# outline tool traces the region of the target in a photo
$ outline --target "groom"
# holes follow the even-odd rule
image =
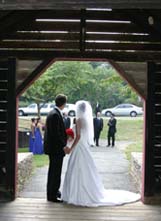
[[[60,194],[59,189],[61,181],[61,175],[63,160],[65,153],[68,153],[69,149],[66,145],[67,141],[67,137],[61,112],[64,108],[67,101],[67,97],[62,94],[60,94],[56,96],[55,101],[56,106],[55,106],[54,110],[51,111],[47,117],[46,122],[44,138],[44,150],[45,154],[49,155],[49,168],[48,172],[47,189],[47,200],[53,202],[58,202],[56,203],[63,202],[59,199],[61,196],[61,192]]]

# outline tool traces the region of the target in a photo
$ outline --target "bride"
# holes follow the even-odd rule
[[[92,109],[90,105],[87,101],[82,100],[76,103],[76,136],[74,141],[70,149],[71,154],[69,159],[68,164],[67,170],[65,176],[62,193],[62,200],[67,203],[75,205],[92,207],[109,205],[110,206],[115,205],[119,205],[136,201],[140,199],[140,195],[132,192],[121,190],[110,190],[112,189],[106,190],[103,185],[103,184],[99,175],[94,161],[90,152],[90,147],[93,143],[93,124]]]

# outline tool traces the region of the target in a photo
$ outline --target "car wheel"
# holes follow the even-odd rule
[[[72,117],[76,116],[75,115],[75,111],[69,111],[68,115]]]
[[[23,111],[21,109],[19,112],[19,116],[24,116],[25,115]]]
[[[109,111],[108,110],[105,114],[105,116],[110,117],[112,113]]]
[[[133,110],[130,114],[131,117],[136,117],[137,115],[138,114],[134,111]]]

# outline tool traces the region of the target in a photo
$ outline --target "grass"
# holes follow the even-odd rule
[[[117,120],[117,126],[116,141],[127,141],[134,142],[128,146],[125,151],[126,156],[128,160],[130,160],[131,154],[131,152],[142,152],[143,140],[143,118],[141,117],[131,118],[127,117],[118,117]],[[101,134],[101,138],[103,139],[107,139],[107,134],[108,128],[107,123],[109,119],[105,117],[104,122],[104,126],[103,130]]]
[[[132,118],[130,117],[116,117],[117,121],[117,126],[116,141],[129,141],[134,142],[128,146],[125,151],[125,153],[127,157],[127,159],[130,159],[131,152],[142,152],[143,131],[143,118],[141,117]],[[44,154],[42,155],[35,155],[33,156],[34,160],[34,165],[37,167],[41,167],[48,164],[48,156]],[[28,118],[19,118],[19,128],[30,128],[30,118],[26,117]],[[104,126],[103,130],[101,134],[101,138],[103,139],[107,139],[107,134],[108,128],[107,123],[109,119],[110,118],[104,118]],[[19,148],[19,152],[28,152],[28,148]],[[43,116],[42,121],[45,122],[45,117],[44,118]]]
[[[29,148],[19,148],[18,151],[20,153],[24,153],[29,152],[28,149]]]
[[[131,158],[131,152],[142,152],[142,143],[140,142],[136,142],[138,143],[134,143],[129,145],[128,146],[125,151],[126,157],[129,161]]]
[[[35,167],[42,167],[46,165],[48,165],[49,162],[48,157],[48,156],[44,154],[42,155],[34,155],[33,158],[34,156],[34,161]]]
[[[117,119],[117,123],[116,128],[117,128],[116,139],[118,141],[131,141],[142,140],[143,130],[143,119],[139,117],[140,118],[133,118],[131,119],[127,118],[127,119],[123,117],[122,119],[121,117]],[[105,118],[104,121],[104,126],[103,130],[101,134],[101,138],[103,139],[107,139],[107,134],[108,128],[107,123],[109,119],[107,118]]]
[[[40,155],[33,155],[34,168],[35,167],[42,167],[46,165],[48,165],[49,160],[48,162],[48,156],[44,154]],[[20,153],[24,153],[29,152],[28,149],[29,148],[19,148],[18,151]]]

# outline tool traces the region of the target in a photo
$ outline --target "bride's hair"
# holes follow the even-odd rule
[[[78,104],[78,109],[84,113],[86,109],[86,105],[85,102],[81,102],[83,103]]]
[[[89,102],[84,100],[81,100],[76,102],[76,117],[77,119],[81,119],[86,122],[86,138],[89,144],[92,145],[93,145],[93,136],[94,138],[93,131],[93,119],[92,108]]]
[[[77,118],[82,118],[83,116],[83,119],[86,114],[87,110],[87,101],[81,100],[79,101],[77,101],[76,104],[76,118],[79,119]]]

